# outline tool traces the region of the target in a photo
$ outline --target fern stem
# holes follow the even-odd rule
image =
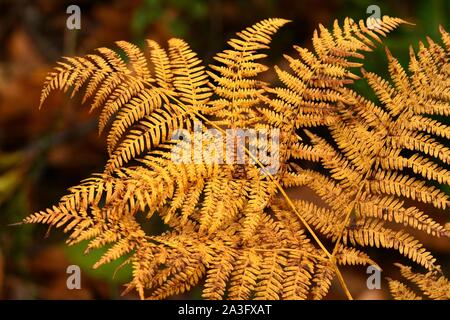
[[[348,224],[349,219],[352,212],[355,207],[355,205],[359,199],[363,187],[363,183],[355,196],[355,198],[349,207],[350,208],[346,214],[343,225],[336,242],[332,253],[332,257],[334,258],[339,248],[341,240],[342,240],[344,231],[346,227]]]
[[[354,300],[349,290],[341,273],[337,265],[338,264],[334,262],[334,266],[335,268],[336,274],[341,285],[349,301],[350,300]]]

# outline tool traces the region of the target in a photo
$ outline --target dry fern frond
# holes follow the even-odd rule
[[[200,61],[185,42],[179,39],[170,39],[169,44],[169,53],[153,41],[148,42],[156,76],[156,80],[153,78],[143,51],[134,45],[124,41],[117,42],[118,47],[123,51],[128,61],[124,61],[116,52],[106,48],[97,49],[98,54],[91,54],[84,57],[67,58],[48,76],[41,95],[41,106],[52,90],[68,91],[72,87],[72,97],[85,85],[86,89],[83,102],[94,96],[91,109],[102,108],[98,125],[101,133],[111,121],[111,127],[107,139],[110,158],[105,170],[110,172],[142,154],[153,149],[162,143],[170,141],[172,131],[181,128],[190,128],[195,118],[195,112],[203,108],[211,93],[207,85],[208,81]],[[180,99],[185,105],[176,104],[169,98],[173,96]]]
[[[422,297],[416,295],[412,290],[402,283],[398,281],[390,279],[389,280],[389,288],[391,293],[395,300],[422,300]]]
[[[429,48],[421,44],[417,56],[411,49],[411,60],[408,74],[387,49],[388,63],[392,84],[373,73],[362,70],[362,76],[373,89],[380,101],[380,106],[365,99],[347,85],[359,79],[354,70],[361,64],[349,61],[349,57],[362,59],[361,51],[368,51],[373,44],[370,38],[378,39],[376,32],[383,33],[397,26],[402,20],[385,17],[380,22],[386,27],[368,32],[349,19],[345,20],[343,29],[335,22],[333,33],[321,27],[321,34],[316,32],[313,39],[314,53],[302,48],[296,48],[299,58],[286,57],[293,73],[277,69],[278,76],[285,87],[268,89],[276,98],[265,98],[266,103],[276,114],[265,113],[269,122],[286,131],[286,153],[289,158],[319,163],[329,174],[329,178],[294,165],[284,180],[286,186],[303,185],[315,190],[325,201],[329,208],[323,209],[304,202],[298,203],[298,211],[323,234],[336,242],[335,253],[340,241],[354,245],[393,248],[430,270],[436,269],[435,260],[427,250],[405,230],[395,231],[383,226],[383,220],[422,230],[435,236],[449,236],[448,231],[444,227],[414,206],[404,204],[406,199],[424,203],[437,209],[448,209],[449,196],[436,187],[436,183],[448,185],[450,175],[446,166],[450,153],[445,125],[428,117],[435,115],[446,116],[449,108],[448,89],[449,48],[440,46],[430,40]],[[303,130],[303,142],[295,138],[298,134],[297,128],[309,128]],[[322,136],[323,131],[325,127],[333,139],[332,143]],[[428,119],[419,126],[417,117]],[[424,85],[424,81],[433,81],[433,86]],[[444,42],[448,34],[441,28]]]
[[[266,57],[266,55],[258,52],[263,49],[269,49],[269,45],[271,41],[271,36],[281,27],[289,21],[281,19],[269,19],[260,22],[238,33],[236,39],[231,39],[228,43],[232,48],[219,53],[214,59],[220,63],[220,65],[211,65],[211,69],[215,72],[208,72],[213,80],[212,84],[214,92],[217,94],[218,98],[211,103],[212,110],[208,112],[221,119],[215,123],[232,128],[244,128],[252,126],[261,122],[260,116],[258,116],[257,108],[261,101],[259,97],[264,90],[266,84],[256,79],[259,73],[266,71],[268,67],[256,61]]]
[[[268,49],[272,37],[287,21],[283,19],[268,19],[242,31],[227,43],[232,47],[215,56],[217,63],[206,70],[201,61],[182,39],[170,39],[167,50],[152,40],[147,41],[150,59],[137,47],[124,41],[116,42],[127,58],[123,60],[114,50],[103,48],[85,57],[65,58],[48,77],[42,92],[41,105],[53,90],[72,91],[73,96],[85,86],[84,101],[92,99],[91,110],[100,109],[99,131],[110,126],[107,138],[109,157],[103,173],[94,175],[73,188],[53,207],[24,218],[24,223],[40,223],[62,228],[68,235],[68,245],[88,240],[86,252],[109,245],[109,249],[93,267],[98,267],[125,255],[133,270],[133,277],[124,292],[136,291],[141,298],[162,299],[185,292],[204,281],[203,299],[320,299],[325,298],[335,277],[351,299],[339,268],[344,265],[379,265],[364,252],[365,247],[394,249],[430,271],[425,275],[415,275],[405,266],[401,273],[432,298],[444,298],[449,282],[437,277],[439,267],[431,253],[406,230],[420,230],[437,237],[449,237],[449,231],[435,217],[435,212],[448,209],[449,199],[436,185],[449,185],[449,128],[441,118],[449,115],[449,35],[441,28],[444,47],[428,39],[429,46],[421,45],[418,53],[412,52],[408,73],[387,50],[391,81],[384,80],[370,71],[359,71],[365,55],[404,20],[384,16],[373,30],[364,23],[346,18],[342,26],[335,22],[331,31],[320,25],[313,35],[313,52],[296,46],[297,57],[286,57],[292,72],[274,68],[283,86],[273,87],[260,81],[257,76],[269,67],[258,61],[266,56],[260,50]],[[280,163],[278,171],[269,173],[260,160],[241,164],[227,162],[227,156],[219,153],[216,163],[206,153],[189,152],[190,141],[178,141],[172,137],[178,128],[193,134],[200,122],[204,139],[193,141],[201,152],[216,146],[209,128],[223,134],[228,129],[252,129],[279,130],[279,151],[268,142],[251,142],[245,148],[246,158],[255,160],[251,150],[255,147],[275,154]],[[322,199],[323,203],[290,199],[284,188],[307,186]],[[149,234],[144,231],[142,217],[149,219],[157,214],[168,230],[160,234]],[[380,101],[374,102],[365,99],[350,86],[356,81],[367,81]],[[419,298],[412,290],[393,279],[389,286],[395,298]],[[183,161],[174,161],[173,151],[183,151]],[[334,246],[330,249],[321,242],[326,237]],[[418,201],[426,206],[419,210]]]
[[[396,266],[399,267],[401,276],[416,286],[422,294],[424,294],[427,298],[437,300],[450,300],[450,281],[443,276],[439,271],[432,271],[425,274],[417,273],[413,272],[410,267],[397,263]],[[388,279],[391,293],[396,300],[410,300],[423,299],[422,297],[415,294],[413,290],[396,280]]]

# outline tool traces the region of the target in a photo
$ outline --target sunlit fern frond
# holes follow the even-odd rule
[[[213,81],[212,82],[213,89],[218,98],[211,102],[212,111],[209,112],[219,119],[216,123],[225,125],[234,128],[247,128],[260,122],[260,116],[258,115],[257,108],[260,103],[260,99],[259,95],[264,91],[263,88],[266,84],[256,78],[260,73],[266,71],[268,67],[256,61],[266,57],[266,54],[259,52],[264,49],[269,49],[272,35],[281,27],[289,21],[282,19],[267,19],[256,24],[238,33],[236,38],[229,40],[228,43],[231,48],[217,54],[214,58],[220,64],[210,66],[213,71],[209,73]]]
[[[399,281],[390,279],[388,279],[389,283],[389,287],[391,294],[395,300],[422,300],[422,297],[421,297],[417,295],[407,286]]]
[[[49,75],[42,91],[41,105],[52,90],[72,91],[72,97],[85,86],[84,100],[92,99],[92,110],[100,108],[100,131],[110,126],[107,138],[109,157],[103,173],[94,175],[73,188],[53,207],[33,214],[24,219],[24,223],[41,223],[63,229],[68,235],[68,245],[87,241],[86,251],[109,247],[94,268],[124,256],[134,272],[124,292],[136,291],[141,298],[160,299],[182,294],[204,283],[202,296],[206,299],[324,299],[336,277],[347,296],[351,296],[340,270],[341,266],[382,265],[367,254],[366,247],[393,249],[429,271],[421,277],[402,267],[402,275],[431,297],[444,298],[448,283],[438,277],[439,267],[433,255],[411,233],[416,230],[438,237],[449,237],[449,231],[436,213],[448,209],[449,199],[439,186],[449,184],[449,131],[446,119],[449,113],[449,35],[441,28],[444,47],[428,39],[428,46],[420,44],[418,53],[411,52],[409,72],[387,51],[390,82],[370,71],[360,70],[366,54],[404,20],[385,17],[367,23],[345,19],[342,26],[335,22],[331,31],[320,25],[313,37],[313,51],[295,46],[298,57],[286,56],[291,72],[274,68],[283,86],[274,87],[260,81],[259,74],[269,68],[258,61],[266,56],[259,50],[268,49],[272,35],[288,21],[283,19],[266,19],[242,31],[228,43],[231,47],[214,57],[217,62],[207,70],[197,56],[182,39],[170,39],[167,50],[152,40],[145,42],[150,51],[149,60],[142,50],[127,42],[116,42],[123,55],[105,47],[86,57],[67,58]],[[227,134],[228,129],[262,129],[275,133],[277,144]],[[412,289],[393,279],[389,285],[395,298],[419,298]],[[370,101],[354,90],[352,83],[366,81],[378,98],[377,102]],[[289,198],[298,187],[310,188],[320,200]],[[265,161],[256,157],[255,150],[275,156],[278,164],[275,171],[269,171]],[[240,163],[223,152],[231,140],[233,152],[244,154],[246,162]],[[156,232],[147,226],[149,219],[159,220],[165,232]],[[235,144],[245,144],[241,151]]]
[[[425,298],[436,300],[450,300],[450,281],[439,271],[431,271],[425,274],[413,272],[411,267],[410,267],[397,263],[396,265],[400,270],[401,276],[417,288],[416,292],[421,292],[418,296],[411,287],[409,287],[397,280],[388,279],[391,293],[395,300],[420,300]]]
[[[438,237],[450,235],[445,227],[431,217],[447,209],[449,204],[449,196],[439,189],[439,185],[449,185],[450,174],[448,164],[450,152],[446,125],[432,116],[447,116],[450,109],[448,91],[449,50],[448,45],[443,47],[429,39],[429,47],[421,44],[417,55],[411,48],[409,74],[387,49],[388,67],[391,79],[387,81],[373,73],[362,69],[361,77],[356,75],[355,69],[362,65],[354,59],[362,59],[361,51],[369,51],[373,43],[369,38],[379,40],[376,33],[383,35],[397,26],[402,20],[385,17],[378,22],[378,28],[367,30],[361,21],[358,25],[347,18],[342,29],[336,22],[332,31],[320,27],[320,33],[316,32],[313,39],[314,52],[296,47],[299,57],[286,57],[293,72],[276,70],[284,87],[269,89],[275,98],[264,98],[270,109],[265,111],[268,120],[286,132],[286,156],[291,158],[319,164],[320,172],[326,171],[327,175],[292,165],[284,180],[287,186],[297,185],[312,188],[326,203],[326,209],[304,201],[298,202],[298,211],[325,236],[345,244],[393,248],[430,270],[438,267],[430,252],[401,226],[421,230]],[[348,85],[357,81],[366,81],[375,93],[379,101],[375,103],[366,99]],[[441,28],[443,43],[449,35]]]
[[[179,39],[170,39],[169,44],[169,54],[154,41],[147,41],[151,57],[148,62],[143,51],[136,46],[124,41],[116,42],[118,48],[124,52],[125,60],[114,50],[103,48],[97,49],[98,53],[75,58],[66,58],[47,78],[41,97],[41,106],[52,90],[72,90],[72,97],[85,85],[86,90],[83,101],[94,96],[91,110],[101,107],[99,127],[101,133],[110,122],[111,127],[107,139],[110,158],[105,170],[110,172],[142,154],[147,150],[152,150],[160,144],[171,140],[171,135],[176,129],[185,128],[189,129],[195,118],[195,112],[199,111],[208,100],[210,93],[202,63],[185,42]],[[156,79],[151,75],[150,66],[153,67]],[[184,103],[179,103],[174,97],[179,99]]]

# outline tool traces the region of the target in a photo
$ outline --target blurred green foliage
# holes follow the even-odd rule
[[[106,247],[92,251],[88,254],[84,253],[88,243],[89,242],[85,241],[78,244],[70,246],[63,245],[64,250],[70,262],[77,265],[92,278],[99,279],[115,284],[122,285],[130,281],[132,277],[132,270],[130,264],[126,263],[126,258],[122,257],[110,263],[103,265],[96,269],[92,267],[106,252],[110,248]]]
[[[159,22],[159,19],[167,14],[169,15],[168,19],[169,27],[174,37],[184,37],[187,35],[189,28],[189,22],[193,20],[201,20],[208,16],[208,0],[168,0],[164,1],[160,0],[143,0],[141,6],[137,9],[131,22],[131,28],[134,35],[139,38],[143,36],[146,29],[149,25]]]

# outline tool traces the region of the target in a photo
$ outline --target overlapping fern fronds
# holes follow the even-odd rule
[[[415,293],[415,290],[397,280],[388,279],[389,281],[389,288],[395,300],[421,300],[425,298],[437,300],[450,300],[450,281],[447,279],[440,273],[431,271],[425,274],[417,273],[413,272],[410,267],[399,264],[395,264],[400,268],[401,276],[410,282],[418,288],[416,289],[425,295],[424,297]]]
[[[442,29],[443,47],[430,40],[428,48],[422,44],[418,53],[411,52],[409,74],[388,51],[391,82],[382,79],[374,73],[364,70],[358,75],[364,55],[404,20],[385,17],[376,22],[377,28],[371,29],[362,21],[345,20],[342,26],[336,21],[331,31],[320,25],[313,38],[314,51],[295,46],[298,56],[286,57],[292,72],[275,68],[283,87],[273,87],[259,80],[258,75],[269,68],[258,61],[264,58],[273,34],[288,21],[281,19],[268,19],[242,31],[228,43],[230,48],[218,54],[209,70],[183,40],[170,39],[166,50],[154,41],[147,41],[150,59],[138,47],[123,41],[116,43],[127,59],[110,49],[102,48],[85,57],[67,58],[49,75],[42,91],[41,106],[52,90],[70,91],[74,95],[84,88],[83,101],[92,100],[91,109],[100,109],[99,130],[109,129],[107,140],[109,158],[103,173],[95,175],[76,186],[52,208],[31,215],[23,221],[64,227],[70,245],[88,240],[87,251],[107,246],[108,250],[94,268],[125,255],[133,268],[133,278],[124,291],[136,290],[141,297],[161,299],[187,291],[204,280],[203,297],[209,299],[320,299],[326,296],[334,277],[338,279],[347,295],[352,297],[338,268],[342,265],[378,265],[363,250],[367,245],[393,249],[437,275],[440,268],[431,253],[408,232],[407,228],[421,230],[433,236],[448,237],[450,232],[430,215],[448,209],[449,199],[436,185],[449,183],[450,152],[446,145],[450,136],[448,126],[435,116],[447,117],[449,113],[449,35]],[[189,161],[175,162],[171,157],[173,149],[181,143],[172,139],[174,131],[181,128],[193,131],[194,121],[216,130],[258,128],[280,129],[279,171],[270,175],[258,161],[244,164],[207,161],[204,155],[186,154]],[[284,189],[307,186],[325,201],[327,207],[305,200],[291,200]],[[158,214],[169,230],[161,234],[146,234],[141,217],[149,218]],[[367,81],[379,98],[379,102],[372,102],[359,95],[350,85],[356,81]],[[406,286],[392,280],[389,285],[395,297],[416,297]],[[430,214],[416,206],[417,201],[426,204]],[[204,139],[199,146],[206,150],[212,140]],[[323,243],[324,238],[330,239],[334,246],[328,249]],[[309,162],[318,163],[314,170],[305,168]]]
[[[447,116],[449,111],[449,35],[441,28],[443,47],[429,39],[429,48],[422,44],[417,54],[411,49],[410,56],[409,75],[387,49],[388,64],[391,81],[387,81],[373,73],[362,70],[362,76],[378,96],[379,102],[373,102],[361,96],[348,85],[359,78],[354,72],[361,64],[355,62],[355,58],[362,59],[361,50],[369,50],[372,43],[358,33],[353,31],[355,27],[351,20],[346,20],[342,30],[336,22],[332,34],[324,28],[313,37],[314,53],[302,48],[296,48],[299,57],[286,56],[293,73],[276,69],[279,77],[285,86],[268,90],[275,96],[266,100],[268,107],[263,110],[270,122],[286,131],[288,136],[286,150],[290,158],[319,163],[325,172],[307,170],[294,163],[287,174],[286,185],[307,186],[318,193],[327,204],[327,208],[322,209],[308,202],[298,202],[298,211],[304,213],[308,222],[317,228],[325,236],[336,242],[335,249],[344,244],[393,248],[430,270],[439,268],[431,253],[405,229],[395,230],[392,223],[424,231],[434,236],[449,236],[449,231],[417,207],[415,203],[424,203],[432,210],[447,210],[449,203],[448,195],[438,188],[439,184],[448,185],[450,176],[448,169],[450,150],[448,146],[447,126],[432,116]],[[382,30],[387,31],[398,23],[398,19],[385,19],[386,26]],[[296,140],[298,128],[302,128],[303,141]],[[346,41],[354,44],[346,50]],[[329,133],[331,141],[325,138]]]

